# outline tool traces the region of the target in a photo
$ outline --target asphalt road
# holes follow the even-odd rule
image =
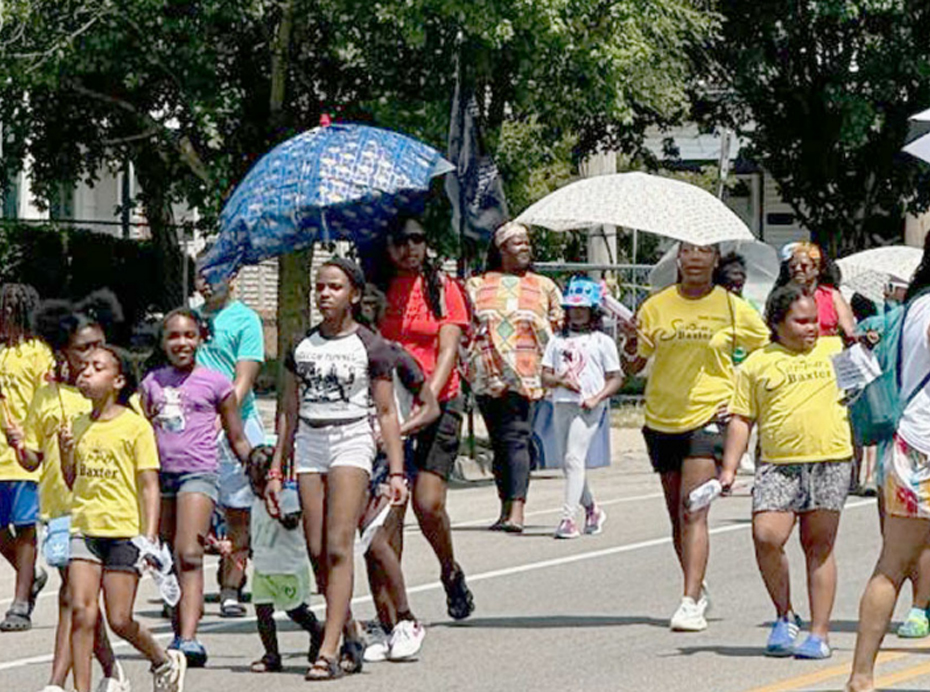
[[[859,597],[877,555],[879,539],[874,501],[851,497],[844,513],[838,544],[839,591],[832,624],[833,659],[822,662],[765,659],[762,650],[773,613],[754,563],[749,528],[748,478],[743,476],[735,497],[719,500],[712,510],[712,553],[708,577],[713,599],[709,630],[696,634],[671,633],[666,626],[680,596],[680,579],[673,555],[658,480],[649,470],[637,433],[615,431],[615,461],[612,468],[591,472],[592,489],[609,516],[603,535],[558,542],[550,536],[559,515],[562,479],[553,472],[533,478],[526,534],[517,537],[485,531],[496,514],[496,496],[488,479],[453,488],[449,500],[457,552],[475,596],[477,612],[461,625],[448,619],[435,559],[414,526],[409,528],[405,569],[414,610],[429,627],[425,644],[417,662],[370,664],[363,673],[332,684],[343,690],[554,690],[686,690],[695,692],[841,690],[850,666]],[[276,692],[304,689],[306,637],[283,623],[279,634],[286,672],[262,677],[248,672],[249,663],[262,654],[254,620],[221,620],[215,603],[209,603],[200,634],[211,655],[207,669],[190,671],[186,691],[214,692],[273,685]],[[31,633],[0,635],[0,691],[38,691],[47,680],[55,621],[56,576],[39,600]],[[888,635],[877,674],[882,689],[930,689],[930,640],[909,642]],[[170,636],[168,624],[159,618],[152,583],[143,581],[136,611],[167,642]],[[117,651],[137,690],[151,689],[146,663],[122,642]],[[796,608],[804,616],[807,611],[801,555],[794,537],[791,546]],[[6,609],[12,594],[12,571],[4,564],[0,569],[0,608]],[[356,589],[356,613],[365,619],[373,613],[362,578]],[[207,584],[214,585],[215,564],[210,562]],[[899,618],[910,604],[899,601]],[[320,611],[322,599],[314,595],[313,605]]]

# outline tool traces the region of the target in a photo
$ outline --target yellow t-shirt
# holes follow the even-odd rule
[[[73,425],[79,416],[91,412],[91,403],[75,387],[64,384],[48,383],[38,389],[33,399],[25,423],[25,447],[42,455],[39,485],[39,505],[41,518],[46,521],[71,513],[71,493],[62,476],[58,435],[64,417]]]
[[[740,351],[752,352],[768,342],[769,331],[757,312],[743,300],[718,287],[701,299],[689,299],[680,295],[675,285],[648,298],[638,313],[639,355],[654,360],[647,384],[645,421],[648,427],[664,433],[681,433],[696,429],[712,419],[720,407],[729,401],[733,388],[733,354]]]
[[[811,351],[803,353],[793,352],[774,342],[751,355],[738,369],[736,386],[730,409],[731,413],[757,421],[763,462],[786,464],[846,460],[853,455],[847,409],[840,402],[842,394],[837,385],[830,357],[842,351],[842,340],[838,337],[821,337]]]
[[[128,409],[112,420],[94,422],[88,413],[80,416],[74,424],[76,477],[73,489],[72,517],[71,526],[72,532],[87,536],[129,538],[139,535],[142,530],[140,517],[141,503],[137,474],[142,471],[159,469],[159,461],[154,433],[147,419]]]
[[[2,415],[11,417],[20,425],[24,425],[28,411],[36,391],[46,382],[46,377],[54,370],[54,358],[50,349],[39,339],[32,339],[13,346],[0,346],[0,390],[5,398],[2,404]],[[15,450],[7,445],[5,436],[0,435],[0,481],[39,481],[39,471],[31,472],[25,470],[18,461]]]

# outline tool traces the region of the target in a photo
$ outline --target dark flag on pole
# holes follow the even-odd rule
[[[456,167],[451,175],[446,176],[445,188],[453,209],[453,226],[458,232],[462,241],[466,238],[473,240],[487,240],[496,228],[508,220],[509,216],[501,177],[498,169],[492,158],[484,152],[479,132],[478,123],[480,114],[476,100],[472,92],[461,89],[461,80],[457,80],[452,107],[447,159]]]

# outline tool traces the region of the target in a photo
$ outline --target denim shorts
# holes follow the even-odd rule
[[[250,509],[253,498],[253,493],[244,467],[229,445],[224,432],[220,431],[217,448],[219,460],[218,468],[219,476],[219,507],[234,509]],[[265,443],[265,435],[261,420],[257,414],[242,421],[245,436],[254,447]]]
[[[182,472],[178,473],[161,471],[159,475],[161,494],[162,499],[175,499],[178,495],[186,493],[197,493],[207,496],[216,504],[219,498],[219,475],[214,472]]]
[[[38,484],[33,481],[0,481],[0,529],[5,528],[11,525],[15,527],[26,527],[35,525],[39,519]]]

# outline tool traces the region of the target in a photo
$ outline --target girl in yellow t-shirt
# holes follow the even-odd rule
[[[709,603],[704,577],[709,554],[708,509],[688,510],[687,501],[691,492],[717,476],[716,464],[722,456],[723,436],[721,418],[732,394],[735,361],[768,342],[768,330],[759,315],[749,304],[713,283],[713,273],[720,257],[717,247],[682,244],[678,251],[679,282],[650,297],[639,309],[635,326],[625,322],[620,325],[627,336],[623,354],[623,367],[627,374],[638,374],[650,359],[653,365],[647,381],[645,423],[643,433],[653,467],[660,476],[684,583],[682,600],[670,621],[672,631],[700,631],[707,628],[705,613]]]
[[[83,396],[74,384],[87,356],[106,341],[105,326],[111,323],[110,317],[118,321],[121,310],[115,296],[101,292],[74,306],[63,300],[50,300],[40,305],[35,317],[36,332],[55,352],[58,361],[55,376],[41,386],[33,397],[23,430],[15,430],[15,436],[21,440],[20,464],[30,472],[40,470],[39,491],[40,518],[46,525],[43,553],[47,563],[60,569],[59,612],[49,689],[63,689],[71,669],[71,604],[68,589],[68,570],[71,494],[61,471],[58,436],[63,425],[72,425],[79,415],[91,412],[91,402]],[[97,619],[95,654],[112,689],[124,689],[128,681],[111,648],[102,616]]]
[[[757,464],[753,489],[753,536],[757,563],[777,614],[766,647],[766,656],[824,659],[832,655],[828,640],[829,621],[836,590],[836,568],[833,549],[842,510],[850,484],[852,449],[849,422],[830,359],[843,349],[839,336],[819,337],[817,302],[801,287],[791,283],[774,291],[769,298],[765,315],[772,331],[772,343],[750,355],[740,368],[730,410],[721,482],[724,487],[731,486],[753,424],[758,424],[762,460]],[[784,548],[796,521],[800,524],[801,543],[806,559],[811,618],[810,636],[799,643],[800,621],[791,604],[789,567]]]
[[[40,300],[37,291],[30,285],[10,283],[0,287],[0,428],[4,434],[0,436],[0,550],[16,573],[15,591],[12,603],[0,625],[0,632],[24,631],[31,628],[31,612],[37,595],[48,577],[43,571],[36,575],[36,526],[38,519],[38,474],[24,469],[18,462],[22,438],[16,438],[16,434],[25,419],[31,399],[53,366],[54,362],[50,349],[32,333],[31,317]]]
[[[100,346],[89,357],[75,384],[92,405],[91,413],[79,416],[72,429],[65,425],[59,439],[63,477],[73,492],[69,584],[73,610],[71,643],[75,692],[90,692],[94,634],[102,589],[109,627],[151,661],[156,692],[181,692],[187,662],[180,651],[164,651],[148,630],[133,618],[133,607],[140,574],[137,565],[140,553],[132,539],[141,535],[157,544],[160,498],[158,475],[159,462],[154,434],[148,422],[127,406],[137,383],[126,354],[110,346]]]

